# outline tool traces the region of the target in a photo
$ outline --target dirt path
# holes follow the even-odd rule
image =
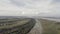
[[[36,21],[37,22],[33,29],[27,34],[42,34],[42,28],[41,23],[37,18]]]

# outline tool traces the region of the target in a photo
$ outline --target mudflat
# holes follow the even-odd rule
[[[35,26],[28,34],[60,34],[60,22],[52,21],[53,20],[42,19],[38,19],[39,23],[38,21]]]

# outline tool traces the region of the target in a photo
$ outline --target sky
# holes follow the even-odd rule
[[[60,0],[0,0],[0,16],[59,16],[60,14],[59,15],[60,11],[59,8],[60,10],[60,6],[59,3],[60,5]]]

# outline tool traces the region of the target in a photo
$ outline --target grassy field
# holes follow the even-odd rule
[[[42,25],[43,29],[43,33],[41,34],[60,34],[60,22],[52,21],[44,19],[39,19]]]
[[[27,18],[25,19],[0,19],[0,34],[25,34],[29,32],[33,27],[35,24],[35,20],[33,19]]]

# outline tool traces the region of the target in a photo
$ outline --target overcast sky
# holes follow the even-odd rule
[[[0,0],[0,16],[25,16],[23,15],[31,16],[37,16],[41,15],[46,16],[59,16],[60,10],[60,0]]]

